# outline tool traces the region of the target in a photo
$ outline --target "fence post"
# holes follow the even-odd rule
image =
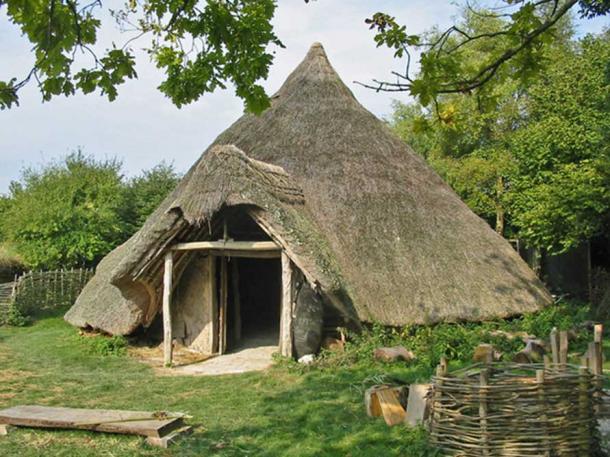
[[[557,329],[553,328],[550,334],[550,343],[552,355],[552,362],[554,366],[556,370],[559,363],[559,348],[557,334]]]
[[[480,427],[481,433],[482,455],[485,456],[490,456],[488,428],[488,418],[487,420],[488,412],[487,389],[489,382],[489,370],[487,368],[481,370],[480,375],[479,407]]]
[[[568,331],[561,331],[559,334],[560,339],[559,344],[559,355],[560,369],[565,370],[567,366],[568,356],[568,347],[569,343],[568,336]]]
[[[591,432],[590,428],[592,412],[589,403],[589,380],[590,376],[589,371],[586,367],[579,367],[579,413],[580,425],[579,429],[580,443],[579,455],[590,455],[590,440]]]
[[[548,430],[548,418],[545,413],[546,409],[546,403],[544,387],[545,377],[545,370],[536,370],[536,378],[538,394],[538,398],[541,414],[541,427],[544,435],[543,440],[544,444],[543,457],[549,457],[551,454],[551,447]]]

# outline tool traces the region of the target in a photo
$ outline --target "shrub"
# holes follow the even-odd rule
[[[122,356],[126,355],[127,343],[126,337],[118,336],[94,335],[96,336],[84,336],[80,338],[84,341],[90,353],[96,355],[107,357],[108,356]]]
[[[430,370],[439,363],[441,357],[446,357],[450,360],[465,363],[471,361],[475,349],[479,344],[486,343],[491,344],[504,355],[505,359],[510,359],[525,346],[521,338],[511,338],[508,334],[518,332],[524,332],[545,340],[555,326],[559,330],[575,330],[575,336],[570,346],[580,351],[585,349],[590,336],[582,324],[589,318],[590,312],[588,305],[562,300],[538,312],[529,314],[510,320],[497,320],[481,323],[440,323],[432,326],[422,325],[412,325],[399,328],[394,328],[376,324],[366,327],[362,332],[349,334],[344,352],[322,351],[315,366],[330,367],[380,363],[373,360],[373,352],[377,347],[401,345],[414,352],[417,358],[412,364],[418,367]]]

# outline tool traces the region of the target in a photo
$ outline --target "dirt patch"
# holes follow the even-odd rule
[[[152,347],[142,346],[132,346],[128,348],[128,355],[155,368],[159,369],[164,368],[164,355],[162,345]],[[176,347],[173,352],[173,366],[176,367],[185,366],[205,361],[210,358],[210,356],[196,352],[184,347]]]

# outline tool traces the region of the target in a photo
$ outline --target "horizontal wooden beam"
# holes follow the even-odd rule
[[[255,250],[223,250],[211,249],[204,252],[214,256],[225,256],[235,258],[247,258],[270,259],[279,259],[281,256],[281,251],[279,250],[253,251]]]
[[[262,252],[269,251],[281,253],[281,247],[272,241],[200,241],[198,242],[193,242],[179,243],[170,248],[175,251],[202,250],[233,251],[239,251]]]

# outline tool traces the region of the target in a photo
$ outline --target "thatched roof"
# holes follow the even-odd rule
[[[347,317],[396,325],[444,321],[477,320],[514,315],[536,310],[552,300],[538,279],[508,243],[475,215],[426,163],[388,129],[386,125],[360,105],[331,66],[321,45],[314,44],[306,57],[272,98],[272,106],[260,116],[246,114],[220,135],[138,233],[103,260],[93,281],[88,285],[65,318],[74,325],[95,327],[113,333],[128,333],[141,324],[147,325],[158,311],[162,256],[167,245],[177,240],[206,239],[215,214],[225,206],[244,205],[256,209],[257,222],[268,228],[306,275]]]

